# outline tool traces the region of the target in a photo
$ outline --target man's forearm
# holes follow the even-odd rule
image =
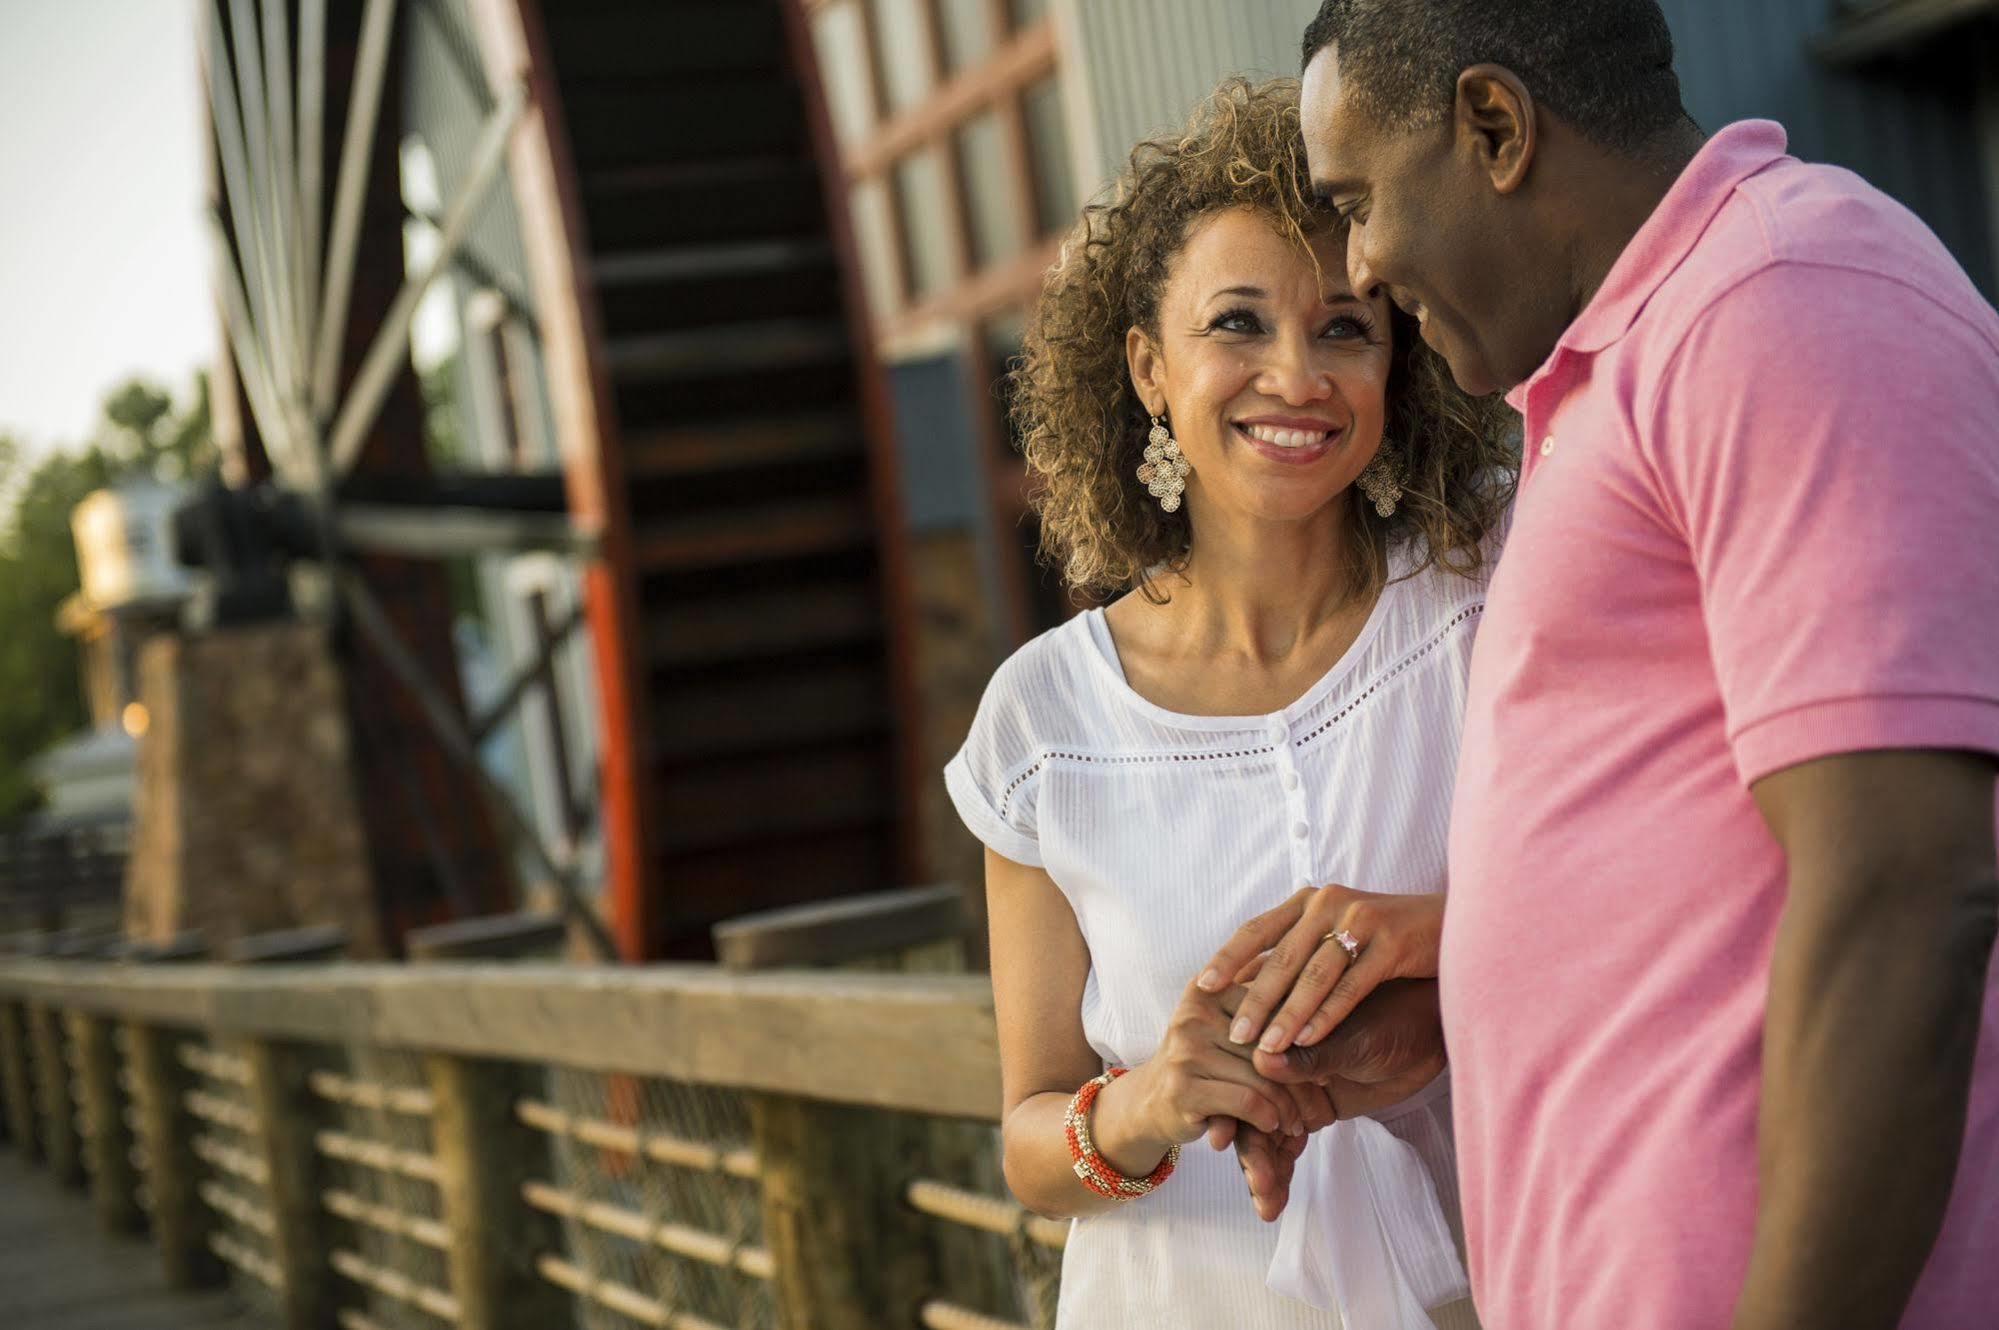
[[[1958,874],[1959,885],[1899,881],[1849,885],[1794,878],[1773,961],[1764,1036],[1759,1144],[1760,1204],[1750,1264],[1734,1322],[1735,1330],[1775,1330],[1796,1326],[1896,1327],[1941,1226],[1959,1156],[1999,894],[1988,874]]]

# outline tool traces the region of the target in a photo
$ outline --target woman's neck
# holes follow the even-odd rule
[[[1306,522],[1227,521],[1198,525],[1180,583],[1172,587],[1177,633],[1187,650],[1235,656],[1261,665],[1282,662],[1302,648],[1311,649],[1324,629],[1348,620],[1356,609],[1354,559],[1346,536],[1346,504],[1336,501]]]

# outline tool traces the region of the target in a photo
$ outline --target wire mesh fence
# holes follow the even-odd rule
[[[320,1197],[336,1252],[345,1254],[333,1267],[347,1282],[364,1322],[382,1330],[436,1330],[441,1302],[422,1296],[424,1290],[448,1294],[448,1242],[436,1177],[430,1094],[422,1056],[411,1052],[357,1045],[328,1051],[324,1066],[309,1074],[308,1083],[324,1123],[315,1140],[325,1184]]]
[[[208,1246],[231,1269],[232,1283],[249,1303],[273,1310],[283,1278],[274,1241],[276,1219],[271,1200],[269,1168],[260,1124],[250,1093],[250,1068],[236,1041],[190,1033],[176,1040],[175,1057],[192,1078],[191,1088],[184,1090],[180,1107],[193,1118],[192,1152],[199,1165],[195,1194],[212,1215]]]
[[[568,1260],[591,1286],[613,1285],[634,1291],[671,1315],[743,1330],[777,1330],[747,1107],[740,1092],[655,1078],[554,1070],[547,1076],[546,1114],[528,1113],[552,1138],[550,1189],[535,1198],[562,1217]],[[586,1292],[579,1295],[579,1323],[589,1330],[622,1330],[646,1320]]]

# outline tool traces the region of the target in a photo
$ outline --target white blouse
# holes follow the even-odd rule
[[[1388,585],[1355,642],[1326,675],[1294,703],[1273,714],[1228,717],[1175,714],[1140,697],[1126,682],[1101,610],[1088,612],[1026,644],[995,672],[965,744],[944,772],[949,793],[968,828],[1001,856],[1045,870],[1070,903],[1092,959],[1079,1011],[1086,1038],[1106,1064],[1133,1066],[1153,1055],[1184,986],[1237,926],[1303,887],[1335,882],[1377,892],[1430,893],[1445,888],[1447,828],[1471,647],[1483,605],[1483,585],[1435,568]],[[1275,1226],[1258,1221],[1233,1154],[1188,1145],[1175,1174],[1154,1194],[1074,1222],[1064,1262],[1057,1330],[1097,1326],[1230,1327],[1234,1330],[1398,1330],[1411,1326],[1477,1330],[1465,1287],[1447,1077],[1377,1118],[1344,1122],[1315,1135],[1300,1160],[1287,1213]]]

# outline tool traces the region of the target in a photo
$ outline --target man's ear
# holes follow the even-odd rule
[[[1498,194],[1512,194],[1526,181],[1537,146],[1537,106],[1523,82],[1510,70],[1495,64],[1479,64],[1461,71],[1457,82],[1454,116],[1459,141],[1468,146]]]
[[[1159,350],[1152,338],[1141,329],[1133,325],[1127,332],[1126,344],[1128,368],[1135,393],[1150,416],[1162,416],[1165,412],[1166,396],[1163,384],[1163,365]]]

